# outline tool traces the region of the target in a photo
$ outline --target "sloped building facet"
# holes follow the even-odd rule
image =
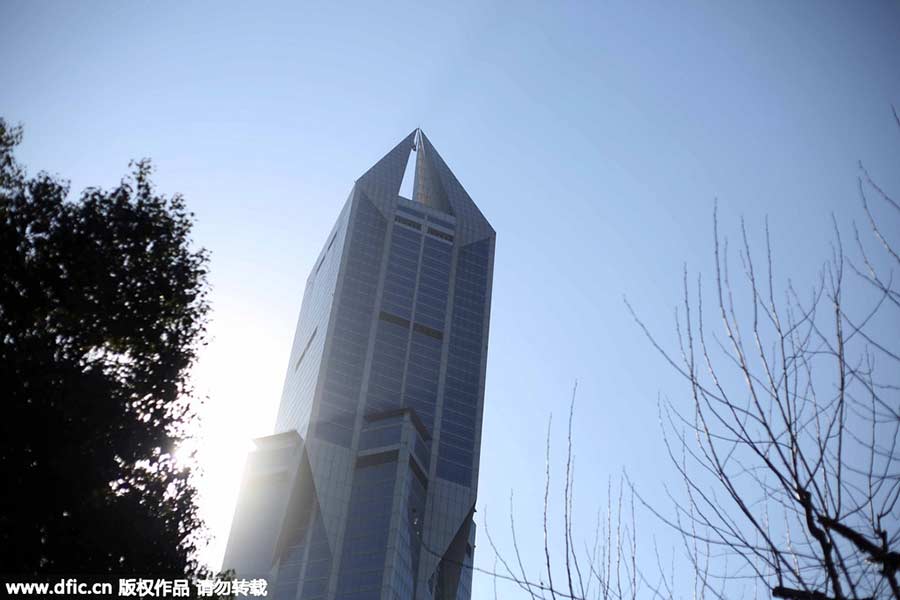
[[[475,534],[473,517],[477,486],[495,237],[495,232],[423,133],[417,129],[357,180],[308,279],[291,352],[274,435],[257,440],[248,461],[223,565],[243,577],[265,577],[269,582],[269,598],[371,600],[469,599]],[[399,196],[410,153],[416,152],[412,199]]]

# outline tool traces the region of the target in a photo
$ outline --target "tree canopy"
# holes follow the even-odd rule
[[[166,197],[154,191],[149,161],[132,162],[128,175],[113,189],[88,188],[72,199],[68,182],[43,172],[29,177],[13,156],[23,132],[0,119],[0,374],[3,407],[0,473],[5,489],[0,496],[0,571],[16,573],[124,573],[167,575],[191,573],[198,568],[194,555],[201,526],[190,470],[175,462],[172,454],[196,413],[187,373],[203,340],[207,311],[207,254],[191,244],[193,217],[181,196]]]

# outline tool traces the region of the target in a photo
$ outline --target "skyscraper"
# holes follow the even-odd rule
[[[256,450],[249,456],[223,567],[235,569],[239,577],[267,577],[274,598],[360,600],[469,599],[475,534],[474,520],[486,365],[495,232],[423,133],[415,130],[357,180],[309,276],[292,347],[274,435],[256,440]],[[416,152],[412,198],[399,196],[410,153]]]

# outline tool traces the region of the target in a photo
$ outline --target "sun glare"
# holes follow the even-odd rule
[[[192,463],[198,467],[199,506],[201,515],[207,524],[210,540],[200,554],[200,559],[214,570],[220,568],[247,454],[252,448],[251,439],[270,434],[283,376],[283,343],[279,336],[279,324],[272,319],[247,317],[265,311],[251,310],[232,298],[218,301],[211,318],[209,333],[212,343],[205,347],[193,372],[193,382],[198,395],[206,398],[201,412],[198,431],[176,451],[176,460]],[[245,299],[249,304],[259,300]]]

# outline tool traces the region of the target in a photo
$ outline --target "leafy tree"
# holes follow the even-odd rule
[[[69,198],[69,183],[42,172],[30,178],[12,155],[23,133],[0,118],[0,389],[2,393],[0,464],[0,570],[9,573],[104,573],[175,576],[198,572],[194,556],[201,529],[190,470],[176,464],[172,454],[195,415],[187,376],[204,334],[207,311],[207,254],[193,248],[190,237],[193,219],[180,196],[166,197],[154,192],[149,161],[132,163],[130,173],[112,190],[88,188],[76,199]]]

